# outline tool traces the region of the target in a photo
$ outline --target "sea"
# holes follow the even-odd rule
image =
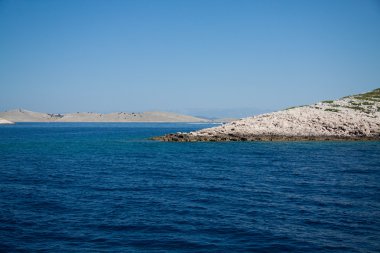
[[[212,126],[208,124],[162,123],[20,123],[0,126],[0,252],[346,252],[380,252],[380,142],[227,142],[169,143],[149,140],[150,137],[181,131],[190,131]]]

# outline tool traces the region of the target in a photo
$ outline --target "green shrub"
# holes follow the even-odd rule
[[[354,96],[354,98],[361,100],[378,101],[380,101],[380,88],[379,88],[369,92],[365,93]]]
[[[348,102],[352,105],[357,106],[362,104],[360,103],[355,102],[353,101]]]
[[[336,109],[328,108],[324,110],[327,111],[334,112],[338,112],[341,110]]]

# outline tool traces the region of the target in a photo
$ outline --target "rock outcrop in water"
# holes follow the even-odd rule
[[[179,133],[171,134],[152,138],[156,140],[181,142],[204,141],[280,141],[303,140],[380,140],[380,88],[367,93],[345,97],[341,99],[333,101],[324,101],[310,105],[291,108],[276,112],[246,118],[239,120],[220,126],[187,133]]]
[[[0,124],[14,124],[14,123],[8,120],[7,120],[0,118]]]

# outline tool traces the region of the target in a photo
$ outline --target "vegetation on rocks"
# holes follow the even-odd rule
[[[334,112],[338,112],[341,110],[336,109],[328,108],[324,110],[327,111]]]
[[[361,100],[365,100],[369,101],[380,102],[380,88],[374,90],[373,91],[357,95],[354,95],[353,98]]]

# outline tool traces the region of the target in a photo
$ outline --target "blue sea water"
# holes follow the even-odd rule
[[[289,142],[169,143],[150,141],[149,137],[172,132],[194,130],[210,126],[198,124],[93,123],[89,124],[59,123],[22,123],[14,125],[0,127],[0,252],[243,252],[380,252],[380,142]]]

